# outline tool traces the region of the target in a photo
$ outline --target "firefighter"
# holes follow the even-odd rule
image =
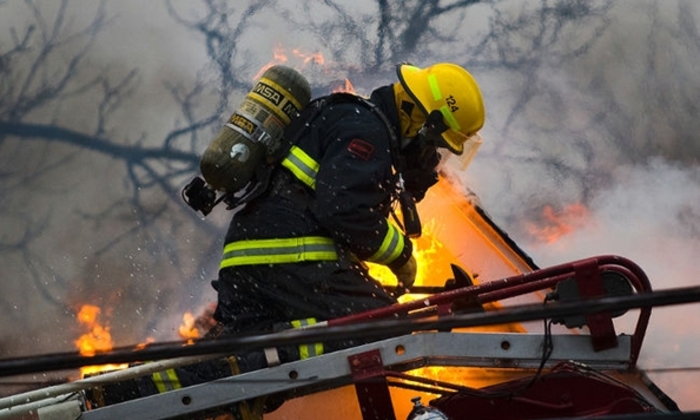
[[[485,112],[480,90],[474,78],[462,67],[449,63],[440,63],[424,68],[403,64],[397,66],[398,82],[375,89],[367,102],[329,99],[321,102],[311,120],[291,127],[285,136],[295,138],[289,153],[274,171],[269,187],[263,195],[235,210],[226,235],[218,279],[212,283],[219,296],[214,316],[220,325],[219,334],[261,333],[302,326],[394,304],[397,300],[369,275],[364,261],[386,265],[397,277],[399,290],[411,287],[415,279],[417,267],[409,236],[390,221],[392,206],[400,194],[409,194],[413,201],[420,201],[428,189],[438,181],[438,164],[447,153],[462,154],[484,124]],[[140,394],[172,389],[172,381],[181,386],[305,358],[357,344],[357,340],[328,343],[317,343],[238,356],[204,366],[153,375],[147,390],[142,382],[139,386]]]
[[[375,90],[369,98],[380,114],[353,102],[331,103],[315,116],[274,175],[270,191],[234,214],[226,236],[219,277],[214,286],[218,293],[218,305],[215,316],[228,333],[271,331],[277,324],[296,320],[311,322],[335,318],[392,304],[396,302],[367,272],[364,261],[387,265],[397,277],[400,287],[407,288],[414,283],[417,268],[410,239],[389,220],[399,175],[414,200],[419,201],[430,186],[437,182],[437,166],[443,153],[459,154],[484,123],[484,106],[478,85],[466,70],[454,64],[440,63],[423,69],[404,64],[397,66],[398,82]],[[400,159],[405,163],[401,174],[394,173]]]
[[[484,124],[485,112],[480,90],[472,75],[456,64],[440,63],[423,69],[405,64],[397,66],[398,82],[375,90],[368,99],[378,110],[343,101],[327,105],[310,121],[288,156],[274,175],[270,191],[234,214],[227,233],[218,281],[213,284],[219,295],[215,318],[224,326],[226,334],[271,331],[281,328],[301,326],[394,304],[397,300],[371,278],[363,261],[387,265],[397,277],[398,289],[410,288],[415,279],[417,266],[410,239],[389,220],[399,174],[413,199],[420,202],[430,186],[437,182],[438,165],[445,153],[461,154]],[[358,344],[354,341],[304,344],[295,349],[281,349],[272,357],[258,353],[238,360],[240,370],[257,369],[276,363],[300,359]]]

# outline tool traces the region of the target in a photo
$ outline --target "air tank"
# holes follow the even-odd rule
[[[276,65],[266,70],[253,88],[207,148],[200,161],[200,170],[207,183],[215,189],[227,193],[236,193],[249,183],[259,165],[265,164],[266,158],[277,150],[285,128],[309,102],[311,97],[311,89],[305,77],[295,70],[286,66]]]

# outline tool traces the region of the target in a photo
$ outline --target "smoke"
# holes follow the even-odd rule
[[[541,257],[545,263],[553,263],[559,254],[570,258],[592,252],[605,253],[615,253],[624,252],[650,268],[646,269],[652,277],[658,278],[656,287],[668,287],[692,284],[693,255],[697,253],[700,243],[697,239],[700,232],[700,211],[696,208],[700,194],[700,167],[685,168],[656,157],[647,165],[621,166],[611,173],[611,186],[598,191],[589,204],[592,219],[580,228],[548,247],[541,248]],[[653,267],[667,265],[673,270],[685,275],[669,277],[668,269],[658,269]],[[653,260],[664,260],[654,265]]]
[[[650,278],[653,288],[660,289],[697,285],[697,267],[695,258],[700,250],[700,212],[697,208],[700,198],[700,167],[687,168],[656,158],[647,165],[623,166],[613,172],[611,186],[598,192],[590,204],[591,219],[582,227],[549,246],[534,245],[531,249],[539,262],[546,265],[602,254],[614,254],[624,256],[638,263]],[[657,309],[653,311],[646,342],[640,357],[640,366],[651,370],[658,369],[700,367],[700,359],[696,344],[698,333],[694,325],[678,321],[684,319],[700,319],[700,305],[694,304],[678,307]],[[684,409],[698,409],[693,375],[687,373],[680,376],[665,374],[651,375]]]
[[[695,4],[676,2],[668,9],[660,10],[652,3],[637,2],[634,8],[620,4],[611,14],[612,27],[587,54],[556,68],[543,65],[534,77],[476,74],[484,87],[490,119],[484,131],[484,144],[462,181],[477,193],[487,211],[541,267],[610,253],[632,259],[647,273],[654,289],[697,285],[697,256],[700,251],[700,174],[696,106],[688,99],[698,94],[697,55],[687,53],[697,47],[697,42],[686,39],[698,31],[688,16],[698,16]],[[700,410],[696,395],[699,358],[696,348],[700,334],[692,321],[700,318],[700,304],[654,309],[639,364],[652,372],[652,378],[685,410]],[[511,119],[515,100],[526,81],[537,86],[529,107]],[[558,237],[545,240],[533,227],[544,228],[553,221],[544,216],[549,210],[570,228],[558,231]],[[636,318],[630,313],[615,325],[630,332]],[[580,205],[586,211],[566,215],[567,208]],[[671,368],[691,368],[683,373],[662,371]]]

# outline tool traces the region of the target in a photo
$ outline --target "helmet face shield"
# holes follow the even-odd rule
[[[476,133],[468,137],[460,133],[448,129],[442,132],[433,125],[429,124],[430,118],[419,132],[419,137],[423,143],[428,143],[434,147],[439,157],[436,169],[439,172],[452,153],[458,156],[460,170],[466,169],[473,159],[479,148],[483,142],[481,135]],[[461,153],[455,153],[449,146],[445,140],[444,135],[450,132],[454,136],[460,138],[459,143],[462,147]]]
[[[460,170],[465,170],[473,159],[479,148],[483,142],[482,136],[478,133],[471,136],[466,138],[463,143],[463,149],[462,154],[458,155],[458,159],[460,163]]]

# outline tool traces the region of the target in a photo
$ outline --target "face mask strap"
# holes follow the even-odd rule
[[[446,131],[450,128],[445,122],[442,113],[438,110],[434,110],[429,114],[425,124],[429,130],[434,131],[439,134],[441,134]]]
[[[432,142],[439,147],[446,147],[445,142],[441,135],[450,128],[444,121],[443,115],[440,111],[436,110],[430,113],[423,126],[419,131],[419,134]]]

